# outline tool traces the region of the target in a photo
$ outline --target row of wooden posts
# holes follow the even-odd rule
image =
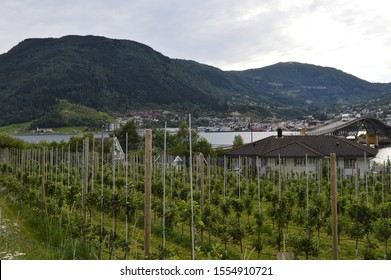
[[[151,241],[152,201],[152,182],[153,170],[152,147],[152,130],[147,129],[145,135],[145,147],[144,162],[145,166],[144,170],[145,174],[144,183],[144,241],[144,254],[146,257],[150,255],[152,250],[151,245]],[[333,259],[338,259],[338,232],[337,209],[337,172],[336,155],[331,153],[330,158],[330,169],[332,208],[332,226],[333,248]],[[88,193],[89,175],[83,176],[82,199],[82,216],[85,223],[87,222],[87,211],[86,202]],[[199,157],[198,167],[200,194],[201,194],[200,207],[203,208],[204,176],[204,158]],[[46,209],[45,189],[46,169],[41,167],[41,185],[40,198],[42,202],[42,206]],[[88,174],[89,160],[89,139],[85,137],[83,150],[84,152],[84,174]],[[195,234],[194,227],[194,218],[193,201],[191,201],[192,213],[191,212],[192,234],[192,259],[195,259],[194,248],[194,238]],[[41,163],[44,167],[46,163],[46,154],[44,150],[41,154]],[[190,174],[190,192],[191,200],[193,200],[192,174]],[[192,172],[192,151],[191,144],[189,154],[190,158],[189,162],[190,166],[189,170]],[[165,249],[165,236],[164,221],[163,224],[163,249]],[[166,160],[166,156],[164,153],[164,159],[163,163],[165,166]],[[164,200],[163,202],[163,211],[164,213]],[[163,168],[163,172],[165,172],[165,168]],[[163,220],[165,216],[163,213]],[[21,169],[23,173],[23,167]]]
[[[144,223],[144,253],[146,257],[151,253],[151,203],[152,171],[152,130],[147,130],[145,136],[145,196],[144,200],[145,204]],[[338,231],[337,198],[337,165],[336,154],[332,153],[330,156],[331,187],[332,227],[332,237],[333,243],[332,258],[336,260],[338,257]],[[194,223],[193,210],[192,212],[192,259],[195,259],[194,250],[194,228],[193,221]],[[201,177],[200,183],[201,181],[200,189],[202,198],[203,186],[203,180]],[[190,176],[191,199],[192,201],[192,176]],[[204,173],[203,169],[204,165],[200,164],[200,174]],[[192,152],[190,147],[190,165],[192,161],[191,154]],[[201,199],[201,207],[203,206],[203,202]],[[192,170],[191,165],[189,170]],[[200,161],[203,163],[203,160]]]

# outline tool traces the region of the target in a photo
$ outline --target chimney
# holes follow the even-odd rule
[[[283,129],[279,128],[277,130],[277,136],[278,138],[282,138],[282,130]]]

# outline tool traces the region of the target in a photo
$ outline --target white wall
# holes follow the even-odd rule
[[[283,159],[282,157],[281,172],[285,174],[292,172],[300,174],[304,172],[315,174],[319,172],[319,159],[309,158],[307,160],[307,166],[304,164],[306,159],[302,159],[302,165],[298,164],[298,160],[291,158]],[[268,158],[264,159],[258,158],[257,166],[260,167],[260,172],[264,175],[269,172],[276,171],[280,171],[280,166],[275,158]],[[343,170],[344,176],[356,176],[356,167],[346,166],[344,158],[337,158],[337,167]],[[369,162],[368,158],[366,163],[364,157],[356,159],[358,166],[358,171],[361,178],[365,177],[364,176],[365,170],[369,170]]]

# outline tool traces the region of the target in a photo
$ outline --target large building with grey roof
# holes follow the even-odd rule
[[[322,160],[328,159],[331,153],[336,153],[338,167],[342,170],[344,175],[352,175],[359,174],[360,178],[364,176],[365,171],[369,170],[369,161],[376,156],[378,150],[369,146],[357,143],[337,136],[329,135],[306,135],[284,136],[280,130],[277,135],[268,137],[260,140],[226,152],[225,155],[229,157],[234,157],[238,158],[243,157],[251,158],[253,162],[255,161],[261,173],[265,174],[268,172],[281,170],[288,172],[300,173],[305,171],[310,173],[318,172],[321,165]]]

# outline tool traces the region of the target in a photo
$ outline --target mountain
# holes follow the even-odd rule
[[[169,105],[174,107],[186,108],[194,105],[206,110],[220,109],[221,103],[217,93],[211,93],[204,89],[199,89],[197,84],[191,73],[174,61],[153,50],[147,46],[136,42],[95,37],[66,36],[58,39],[29,39],[22,42],[7,53],[0,56],[0,123],[8,123],[26,121],[41,117],[58,106],[59,100],[64,99],[103,111],[110,112],[123,112],[130,108],[138,108]]]
[[[223,71],[219,69],[192,61],[180,61],[180,63],[197,76],[207,81],[216,87],[234,93],[230,100],[234,102],[228,104],[235,107],[240,111],[251,111],[263,117],[298,117],[308,114],[312,114],[319,111],[358,104],[383,96],[388,96],[391,92],[391,83],[371,83],[334,68],[294,62],[279,63],[261,68],[242,71]]]
[[[378,97],[386,92],[391,92],[391,84],[371,83],[336,69],[328,67],[324,67],[294,62],[280,63],[258,69],[252,69],[235,73],[243,78],[256,89],[261,86],[264,91],[273,92],[280,101],[289,100],[292,104],[303,103],[311,104],[313,110],[323,109],[325,105],[333,106],[336,102],[350,104]],[[269,87],[265,88],[265,81]]]
[[[359,79],[336,69],[297,63],[280,63],[267,67],[242,71],[223,71],[214,67],[187,60],[171,59],[143,44],[127,40],[117,40],[94,36],[66,36],[61,38],[31,39],[25,40],[0,57],[0,125],[36,120],[48,120],[61,111],[61,101],[81,105],[105,113],[124,112],[134,109],[165,109],[196,114],[218,113],[225,114],[234,111],[256,115],[263,118],[284,117],[295,117],[310,113],[338,103],[362,101],[374,98],[391,91],[391,84],[373,84]]]

